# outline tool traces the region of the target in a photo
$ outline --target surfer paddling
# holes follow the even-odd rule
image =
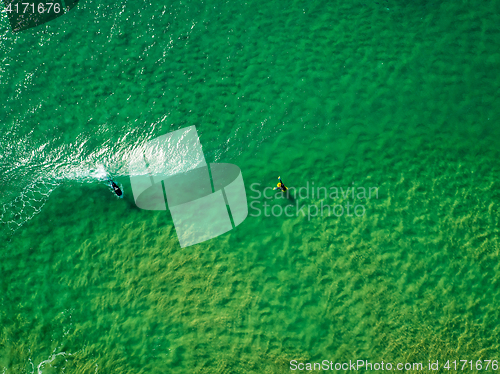
[[[280,176],[278,177],[279,183],[278,182],[277,187],[274,187],[273,190],[280,190],[284,192],[288,189],[284,184],[281,179]]]

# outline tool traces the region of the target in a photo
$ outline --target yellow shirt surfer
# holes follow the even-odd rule
[[[274,187],[273,190],[280,190],[284,192],[285,191],[288,189],[284,184],[281,179],[282,178],[278,177],[279,183],[278,182],[277,187]]]

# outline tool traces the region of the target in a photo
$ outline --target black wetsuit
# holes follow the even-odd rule
[[[284,184],[280,178],[279,180],[281,184],[281,186],[278,186],[278,190],[279,189],[282,191],[286,191],[287,189],[287,188]]]
[[[117,196],[121,197],[123,193],[119,187],[112,181],[111,180],[111,184],[114,191]]]

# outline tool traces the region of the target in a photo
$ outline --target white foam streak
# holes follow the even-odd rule
[[[192,168],[194,165],[187,165],[182,161],[188,158],[185,149],[171,144],[168,152],[161,148],[151,150],[146,147],[147,142],[153,137],[154,126],[145,134],[139,129],[132,129],[115,142],[109,140],[92,149],[92,139],[81,135],[69,144],[53,147],[60,139],[53,139],[33,146],[32,131],[18,141],[12,141],[13,134],[8,133],[0,139],[0,148],[3,152],[0,156],[0,179],[5,191],[0,201],[0,223],[5,225],[14,232],[40,212],[51,194],[59,185],[71,181],[82,183],[93,183],[106,180],[109,175],[114,179],[121,176],[137,176],[149,174],[143,169],[129,170],[129,160],[133,157],[136,150],[141,150],[143,155],[146,151],[148,160],[153,160],[149,173],[154,176],[165,170],[164,165],[170,165],[172,174],[183,172],[185,168]],[[21,187],[18,191],[14,189]]]
[[[41,362],[37,367],[37,374],[43,374],[42,370],[43,366],[47,364],[51,364],[58,356],[72,355],[69,353],[63,352],[59,352],[61,353],[54,354],[48,359],[44,361]]]

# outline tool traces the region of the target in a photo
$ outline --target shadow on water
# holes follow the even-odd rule
[[[126,195],[123,199],[129,209],[136,211],[140,211],[141,210],[136,204],[132,195]]]
[[[296,199],[295,196],[295,192],[293,191],[287,190],[287,193],[285,195],[288,200],[293,203],[295,203]]]
[[[117,200],[121,203],[126,204],[127,208],[136,211],[142,210],[137,206],[135,202],[134,197],[130,189],[131,188],[124,189],[122,184],[120,185],[123,195],[120,199],[106,181],[106,187],[102,189],[99,193],[100,197],[109,200]]]
[[[285,192],[280,191],[276,190],[272,192],[275,192],[274,197],[276,199],[285,199],[293,203],[295,203],[296,199],[295,196],[295,192],[293,189],[289,189]]]
[[[80,0],[65,0],[63,5],[62,0],[54,0],[50,2],[38,2],[34,3],[24,2],[21,0],[3,0],[7,15],[13,32],[20,32],[43,24],[61,16],[68,12],[75,7]]]

